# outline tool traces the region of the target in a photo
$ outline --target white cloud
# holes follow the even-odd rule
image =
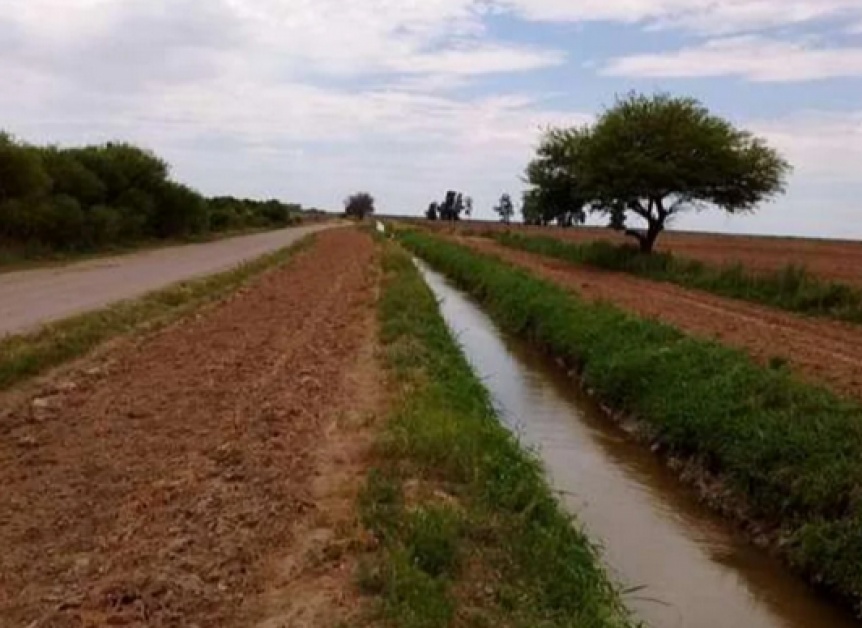
[[[502,0],[511,8],[529,19],[549,21],[610,21],[631,23],[642,22],[653,26],[682,28],[711,33],[733,33],[754,31],[766,28],[809,22],[821,19],[845,19],[849,17],[862,17],[862,7],[857,0],[576,0]]]
[[[859,166],[862,161],[862,110],[848,112],[834,113],[811,111],[798,113],[774,120],[755,120],[750,123],[751,129],[782,151],[795,167],[797,177],[810,182],[832,183],[858,180]]]
[[[612,60],[602,71],[611,76],[686,78],[697,77],[740,76],[753,81],[766,82],[785,82],[856,76],[862,76],[862,47],[852,48],[818,48],[803,42],[783,41],[759,37],[749,36],[711,40],[701,45],[669,52],[628,56]]]
[[[579,116],[547,110],[519,94],[463,97],[459,91],[478,75],[527,71],[564,62],[560,51],[502,43],[486,35],[483,22],[486,3],[468,0],[164,0],[8,0],[0,17],[0,70],[7,88],[0,102],[0,118],[9,130],[31,141],[69,144],[124,139],[152,147],[175,165],[175,175],[210,193],[273,195],[333,207],[352,186],[375,188],[385,205],[414,210],[451,185],[469,189],[481,203],[503,184],[515,187],[541,125],[577,122]]]
[[[371,188],[387,211],[417,213],[448,187],[474,194],[480,214],[490,218],[490,207],[503,191],[519,193],[520,177],[542,125],[584,123],[590,116],[551,108],[513,88],[482,95],[472,87],[477,76],[557,66],[566,60],[563,51],[498,41],[486,31],[486,13],[505,10],[533,20],[606,20],[725,33],[838,17],[850,24],[862,21],[862,5],[856,0],[286,0],[5,0],[0,19],[0,74],[5,78],[0,120],[11,131],[30,141],[72,143],[125,139],[150,146],[174,164],[176,175],[207,192],[273,196],[334,208],[352,188]],[[641,76],[741,75],[760,81],[861,73],[862,62],[855,50],[841,52],[761,38],[725,38],[667,55],[641,56],[614,61],[610,71]],[[862,112],[844,116],[810,113],[781,120],[747,121],[783,150],[797,166],[797,179],[848,190],[862,155]]]

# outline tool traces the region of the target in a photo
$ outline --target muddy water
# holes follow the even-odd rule
[[[441,302],[443,314],[469,359],[491,393],[503,420],[543,459],[552,485],[567,508],[577,515],[591,537],[602,545],[604,558],[616,579],[632,591],[625,600],[635,614],[654,628],[845,628],[861,624],[817,595],[770,556],[746,543],[724,522],[700,505],[694,496],[648,449],[634,442],[602,414],[552,362],[518,340],[507,336],[469,299],[439,275],[422,266],[426,279]]]

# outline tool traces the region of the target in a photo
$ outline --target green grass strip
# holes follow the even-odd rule
[[[395,396],[394,409],[379,445],[380,463],[370,477],[359,504],[364,522],[379,542],[378,549],[363,565],[359,580],[365,592],[380,597],[381,622],[397,627],[488,626],[611,628],[631,625],[614,586],[609,582],[594,547],[561,511],[545,481],[540,466],[496,418],[487,393],[465,359],[439,313],[436,300],[405,252],[389,244],[384,258],[385,282],[379,308],[384,361]]]
[[[171,322],[191,310],[224,297],[237,289],[251,279],[265,271],[285,263],[298,251],[313,241],[310,235],[294,245],[259,258],[222,273],[180,283],[133,300],[124,301],[102,309],[65,319],[45,326],[34,332],[0,338],[0,390],[4,390],[75,358],[82,356],[109,339],[144,328],[151,329]]]
[[[696,459],[722,479],[758,520],[780,526],[782,534],[777,544],[789,562],[812,579],[857,602],[862,595],[862,407],[825,390],[796,380],[783,366],[772,369],[759,366],[745,354],[713,342],[691,338],[672,327],[630,315],[610,305],[587,302],[572,293],[503,262],[424,233],[406,232],[399,235],[407,246],[482,302],[504,328],[525,336],[554,355],[581,369],[584,381],[609,407],[636,416],[651,425],[660,441],[674,454]]]
[[[607,242],[572,243],[546,236],[537,236],[512,233],[488,232],[492,238],[508,247],[610,271],[624,272],[654,280],[667,282],[728,297],[754,302],[789,311],[862,324],[862,291],[845,284],[824,281],[810,274],[804,267],[789,265],[779,271],[768,273],[754,273],[741,264],[715,266],[665,253],[642,254],[634,247],[617,245]]]

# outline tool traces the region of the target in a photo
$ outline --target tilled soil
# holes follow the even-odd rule
[[[858,326],[807,318],[740,301],[682,288],[674,285],[642,279],[625,274],[600,271],[521,251],[506,248],[491,240],[480,238],[459,238],[460,242],[482,252],[491,254],[530,270],[539,276],[571,289],[592,300],[609,302],[644,316],[661,320],[694,335],[714,339],[746,351],[760,362],[766,363],[775,358],[783,358],[796,373],[815,383],[824,384],[839,393],[862,399],[862,330]]]
[[[669,231],[663,234],[657,243],[658,250],[671,252],[681,257],[699,260],[710,265],[721,266],[739,263],[754,271],[770,272],[780,270],[789,265],[804,266],[814,275],[821,278],[862,287],[862,242],[819,240],[812,239],[693,233]],[[512,230],[534,235],[541,235],[575,242],[608,241],[615,244],[634,243],[632,239],[606,228],[584,227],[572,228],[508,226],[464,221],[456,229]],[[436,229],[452,229],[443,223],[437,223]]]
[[[292,591],[292,579],[303,575],[309,541],[300,537],[307,531],[331,537],[333,524],[350,526],[350,515],[343,512],[328,524],[318,522],[320,501],[346,500],[353,489],[320,485],[321,466],[335,451],[350,469],[359,454],[349,436],[332,434],[353,425],[345,420],[363,400],[362,388],[375,379],[362,352],[371,344],[377,258],[370,238],[350,229],[319,234],[316,244],[285,267],[268,274],[226,302],[194,318],[107,355],[101,365],[85,365],[71,377],[25,403],[0,413],[0,626],[254,626],[279,614],[304,615],[279,599],[278,591]],[[330,556],[331,570],[344,571],[338,557]]]

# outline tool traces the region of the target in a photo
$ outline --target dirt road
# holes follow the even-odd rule
[[[65,266],[0,274],[0,335],[25,331],[30,328],[125,299],[133,298],[176,282],[225,270],[246,261],[289,245],[308,234],[332,227],[329,225],[313,225],[240,237],[203,244],[171,247],[109,258],[103,258]]]
[[[348,228],[322,233],[312,248],[298,254],[286,267],[267,274],[231,299],[186,322],[109,351],[97,364],[83,364],[69,377],[26,399],[0,399],[0,625],[44,627],[116,626],[212,626],[352,625],[344,595],[353,578],[342,557],[353,520],[338,504],[351,504],[362,473],[353,468],[363,453],[362,425],[368,425],[374,402],[374,300],[377,278],[376,252],[370,237]]]
[[[862,399],[862,331],[859,327],[830,321],[811,319],[736,300],[724,298],[664,283],[641,279],[625,274],[600,271],[504,247],[490,240],[482,238],[459,238],[460,242],[528,269],[542,277],[572,289],[592,300],[607,301],[644,316],[664,321],[694,335],[714,339],[744,350],[764,364],[775,357],[785,359],[795,372],[813,382],[827,385],[835,391]]]

